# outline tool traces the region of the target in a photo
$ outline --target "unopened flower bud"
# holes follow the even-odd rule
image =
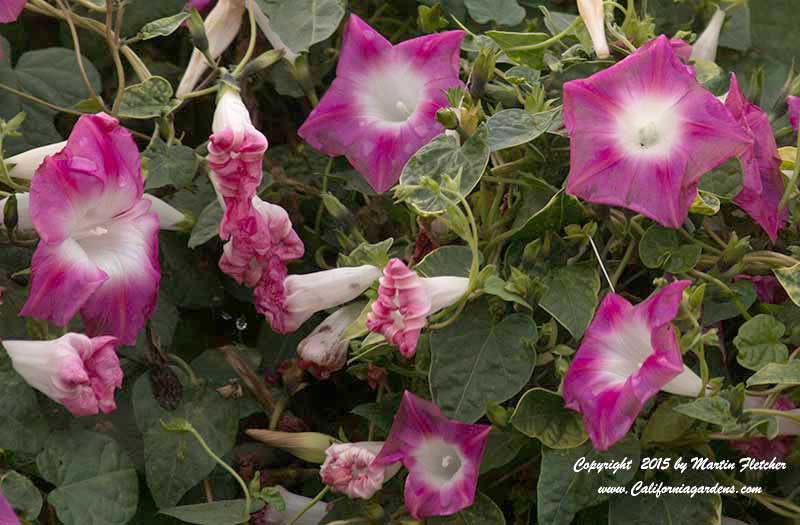
[[[458,128],[459,121],[456,109],[452,108],[440,108],[436,113],[436,120],[443,125],[446,129],[450,130],[454,130]]]
[[[250,429],[245,432],[249,437],[266,444],[275,447],[280,448],[301,459],[308,462],[322,464],[326,458],[325,452],[336,440],[332,437],[325,434],[310,432],[281,432],[268,430],[254,429]]]
[[[17,207],[17,200],[15,194],[11,194],[5,201],[3,209],[4,226],[9,231],[14,230],[17,226],[19,217]]]

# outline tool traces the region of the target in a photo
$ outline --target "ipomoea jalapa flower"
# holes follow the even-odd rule
[[[0,525],[20,525],[20,521],[13,509],[6,498],[2,492],[0,492]]]
[[[567,407],[580,412],[594,447],[599,450],[606,450],[626,435],[645,403],[660,390],[683,396],[697,397],[702,389],[702,380],[684,365],[679,345],[671,322],[677,314],[684,290],[691,281],[677,281],[666,286],[635,307],[616,293],[607,294],[598,309],[564,378],[563,395]]]
[[[383,484],[396,474],[401,466],[400,462],[387,466],[379,465],[373,462],[385,443],[381,442],[358,442],[356,443],[344,443],[331,445],[325,452],[326,458],[320,469],[320,477],[325,484],[331,487],[334,492],[341,493],[352,499],[369,499],[382,488]]]
[[[83,115],[75,125],[63,150],[46,158],[32,179],[29,206],[32,223],[41,239],[32,259],[30,293],[21,313],[63,326],[80,310],[88,335],[115,335],[124,344],[134,344],[139,331],[154,310],[160,277],[158,257],[158,217],[149,211],[152,203],[144,198],[139,152],[131,135],[117,120],[105,114]]]
[[[326,458],[325,451],[335,442],[334,438],[326,434],[311,432],[285,432],[256,429],[249,429],[245,433],[252,438],[273,447],[280,448],[307,462],[320,464],[324,462]]]
[[[700,35],[692,46],[691,60],[703,60],[713,62],[715,61],[720,33],[725,20],[725,11],[717,8],[708,25]]]
[[[335,307],[350,301],[361,295],[382,274],[377,267],[370,265],[364,265],[356,267],[345,267],[297,275],[289,275],[283,282],[281,291],[276,287],[268,289],[257,288],[255,292],[257,309],[264,314],[272,329],[279,333],[288,333],[294,331],[314,314],[319,311]]]
[[[10,356],[13,367],[27,383],[53,400],[63,405],[75,416],[95,415],[99,412],[109,413],[116,409],[114,390],[122,387],[123,375],[116,352],[117,338],[107,336],[90,338],[82,334],[69,333],[58,339],[45,341],[4,340],[2,344]]]
[[[208,52],[211,58],[216,59],[226,50],[238,33],[242,24],[242,18],[245,11],[246,0],[219,0],[205,19],[204,24],[205,32],[208,39]],[[193,90],[208,67],[206,60],[201,51],[194,49],[187,67],[176,91],[176,97],[180,98]]]
[[[27,0],[3,0],[0,4],[0,23],[8,23],[16,21],[22,12]]]
[[[602,0],[578,0],[577,5],[579,13],[591,37],[593,46],[596,54],[598,58],[606,58],[610,55],[605,32],[605,14]]]
[[[754,219],[764,230],[773,242],[777,239],[777,232],[785,223],[788,218],[788,210],[777,211],[784,191],[784,181],[780,169],[780,157],[768,115],[759,107],[746,99],[739,86],[736,76],[732,73],[730,79],[730,88],[725,100],[725,105],[735,119],[751,134],[753,141],[742,153],[739,158],[743,169],[743,186],[740,192],[734,197],[733,202]]]
[[[444,127],[436,121],[436,110],[449,105],[444,91],[464,84],[459,79],[459,51],[464,31],[451,31],[427,35],[402,42],[394,46],[357,16],[352,14],[346,27],[334,81],[298,131],[299,135],[313,147],[331,156],[345,155],[348,160],[376,191],[384,192],[396,183],[406,162],[419,148],[444,131]]]
[[[297,352],[300,359],[299,366],[307,370],[318,379],[327,379],[332,373],[342,369],[346,363],[349,341],[341,339],[342,334],[359,316],[364,306],[364,303],[354,303],[338,309],[321,323],[306,337],[297,345]]]
[[[292,493],[281,486],[276,486],[285,504],[285,510],[281,512],[270,506],[266,506],[262,516],[264,520],[258,525],[288,525],[291,519],[312,503],[312,498],[306,497]],[[293,522],[293,525],[319,525],[327,513],[327,508],[325,503],[321,502],[317,502],[309,508],[305,512],[298,520]]]
[[[409,471],[405,484],[404,497],[406,508],[415,519],[454,513],[473,504],[481,460],[491,428],[489,425],[468,424],[446,418],[435,404],[421,399],[406,391],[386,442],[375,460],[374,465],[390,466],[400,461]]]
[[[792,128],[797,131],[800,126],[800,96],[787,96],[788,112],[788,117]]]
[[[667,227],[679,228],[685,220],[703,174],[743,151],[753,141],[748,133],[740,126],[716,97],[698,84],[692,68],[682,63],[673,50],[668,39],[661,35],[618,63],[587,78],[565,82],[563,100],[564,124],[570,136],[570,173],[567,180],[567,192],[590,202],[624,207],[642,214]]]
[[[455,303],[467,292],[469,280],[463,277],[445,276],[429,278],[421,278],[414,271],[409,269],[400,259],[393,259],[385,266],[380,282],[378,296],[367,319],[367,326],[370,331],[383,334],[390,343],[398,347],[403,356],[410,358],[415,354],[417,343],[428,316]]]
[[[189,232],[195,223],[194,217],[189,214],[180,211],[156,196],[148,194],[142,194],[143,199],[150,201],[151,205],[150,212],[156,214],[159,219],[160,229],[165,230]],[[17,230],[24,232],[35,230],[30,213],[30,193],[15,193],[19,220]],[[0,199],[0,210],[4,207],[8,198]]]

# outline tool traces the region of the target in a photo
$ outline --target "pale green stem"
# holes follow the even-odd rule
[[[233,72],[233,76],[237,77],[250,60],[254,52],[256,41],[256,33],[257,35],[255,16],[253,10],[257,8],[254,4],[254,0],[248,0],[248,15],[250,27],[250,36],[248,46],[244,56],[236,67]]]
[[[323,497],[327,494],[331,487],[326,486],[296,515],[288,522],[288,525],[292,525],[298,521],[303,515],[315,505],[322,500]]]

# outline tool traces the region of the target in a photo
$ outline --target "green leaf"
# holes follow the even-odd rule
[[[709,286],[706,291],[703,302],[703,324],[707,326],[720,321],[740,316],[739,310],[732,302],[729,296],[717,286]],[[756,293],[751,282],[747,280],[740,280],[730,284],[730,288],[738,298],[743,307],[746,309],[753,305],[756,300]]]
[[[161,508],[174,506],[186,492],[208,476],[214,468],[215,463],[190,434],[165,431],[159,422],[181,417],[190,422],[217,455],[224,456],[233,447],[238,426],[238,412],[235,404],[220,397],[216,392],[205,386],[185,386],[184,398],[179,407],[171,412],[161,408],[153,397],[148,373],[138,379],[134,387],[133,401],[137,424],[144,434],[145,469],[148,486],[157,505]]]
[[[706,192],[728,201],[735,197],[741,190],[742,186],[743,176],[740,163],[737,158],[727,162],[703,176],[700,182],[699,187],[700,191]]]
[[[426,520],[427,525],[505,525],[506,521],[502,512],[492,499],[482,493],[477,492],[473,505],[455,514],[449,516],[431,517]]]
[[[135,515],[138,502],[138,478],[133,465],[127,455],[114,440],[105,435],[83,431],[70,431],[51,435],[44,450],[38,455],[36,463],[40,473],[49,482],[57,486],[48,496],[47,500],[55,509],[60,521],[66,525],[126,525]]]
[[[28,478],[14,471],[6,471],[0,479],[0,492],[23,519],[33,522],[39,516],[42,506],[42,496],[39,490]]]
[[[770,384],[793,385],[791,386],[800,385],[800,361],[794,360],[786,364],[781,364],[775,363],[769,364],[751,376],[747,381],[747,386],[753,386]]]
[[[683,494],[666,494],[660,495],[644,494],[616,496],[610,500],[608,515],[608,524],[641,525],[678,525],[682,524],[701,525],[719,525],[722,505],[721,496],[717,494],[698,494],[690,496]],[[714,486],[715,482],[714,478],[708,474],[688,471],[686,476],[674,476],[667,484],[674,486],[686,485],[691,486]],[[652,481],[644,481],[644,486],[648,485]]]
[[[644,234],[639,244],[639,255],[642,262],[648,268],[659,268],[663,267],[665,271],[672,273],[684,273],[692,269],[699,260],[702,250],[700,244],[681,244],[677,234],[674,230],[664,228],[654,224]]]
[[[197,159],[193,149],[179,144],[168,145],[158,138],[143,154],[147,176],[144,188],[148,190],[171,185],[179,189],[188,185],[192,180],[197,168]]]
[[[538,439],[546,446],[555,449],[564,449],[577,447],[586,441],[588,437],[582,423],[580,414],[565,407],[563,398],[556,393],[540,388],[533,388],[525,393],[518,403],[512,418],[512,423],[515,428],[527,436]]]
[[[486,126],[483,126],[460,146],[457,138],[446,134],[439,135],[417,151],[409,160],[403,169],[400,180],[400,185],[418,186],[423,184],[423,180],[428,178],[445,187],[449,187],[451,183],[455,186],[450,189],[465,197],[469,194],[479,181],[489,161],[490,149],[487,141],[488,133]],[[448,202],[426,187],[422,186],[412,191],[405,199],[423,214],[434,214],[446,210]],[[448,193],[444,196],[451,201],[459,200],[455,195]]]
[[[800,306],[800,263],[793,266],[784,268],[777,268],[773,269],[773,273],[792,301],[795,305]]]
[[[43,446],[48,434],[48,424],[39,406],[35,391],[13,370],[11,362],[5,351],[1,351],[0,356],[0,448],[33,454],[39,452]],[[8,306],[7,302],[2,306]]]
[[[559,116],[559,110],[550,110],[535,114],[531,114],[524,110],[515,108],[503,110],[491,116],[487,122],[488,136],[488,141],[491,151],[495,151],[520,145],[531,141],[548,131]]]
[[[78,67],[75,53],[72,49],[56,48],[25,52],[18,61],[15,68],[10,68],[9,59],[10,53],[5,53],[0,62],[0,82],[11,87],[62,107],[70,107],[91,96],[80,76],[76,74]],[[7,138],[4,144],[4,153],[9,156],[40,146],[63,140],[52,121],[57,112],[17,96],[4,90],[0,90],[0,118],[9,120],[19,113],[24,112],[26,116],[21,128],[22,136]],[[99,73],[87,58],[83,57],[83,63],[90,82],[96,92],[100,92],[102,86]]]
[[[174,507],[160,510],[159,513],[171,516],[187,523],[202,525],[238,525],[244,522],[243,518],[245,511],[246,502],[243,498],[234,500],[215,501],[211,503],[197,504]],[[258,510],[254,504],[250,511]]]
[[[674,410],[675,406],[680,402],[674,398],[670,398],[659,405],[650,417],[642,433],[642,446],[652,443],[665,443],[673,441],[681,437],[694,424],[692,419]]]
[[[540,71],[544,66],[543,58],[547,47],[542,47],[534,49],[520,50],[515,49],[524,46],[529,46],[539,44],[549,38],[549,35],[542,33],[520,33],[501,31],[489,31],[485,34],[493,39],[507,55],[512,60],[519,65],[529,67]]]
[[[749,6],[747,2],[738,2],[726,9],[726,19],[719,37],[719,46],[740,51],[746,51],[752,46],[751,29],[751,15]],[[779,16],[774,13],[773,16]]]
[[[468,277],[472,260],[472,255],[471,250],[465,246],[450,245],[441,247],[427,254],[414,268],[418,273],[425,277],[452,276]],[[483,259],[481,255],[479,258],[479,264],[482,264]]]
[[[525,9],[520,6],[516,0],[463,0],[471,18],[482,25],[494,20],[498,25],[511,26],[515,26],[521,23],[524,19],[526,14]]]
[[[788,347],[780,341],[785,332],[785,326],[773,317],[765,314],[759,314],[746,322],[740,327],[737,335],[734,339],[734,344],[738,350],[737,360],[743,367],[756,371],[762,368],[769,363],[781,363],[786,361],[788,357]]]
[[[699,398],[690,402],[676,406],[674,410],[695,419],[721,426],[731,423],[735,421],[731,413],[731,407],[728,400],[718,396]]]
[[[558,231],[566,225],[579,223],[582,218],[581,204],[573,197],[568,195],[562,190],[550,196],[548,201],[541,207],[542,200],[547,194],[546,186],[540,184],[539,188],[535,190],[526,189],[525,197],[521,208],[517,213],[512,229],[515,233],[513,239],[523,241],[529,241],[539,238],[549,231]]]
[[[173,232],[162,231],[159,235],[159,249],[163,255],[161,291],[169,293],[175,299],[175,303],[178,307],[191,308],[204,308],[221,303],[224,291],[218,275],[214,268],[216,263],[200,257],[193,251],[187,247],[185,238]]]
[[[605,452],[598,452],[588,443],[576,448],[561,450],[555,450],[543,447],[541,467],[537,488],[538,525],[569,525],[578,511],[609,499],[607,495],[598,493],[598,487],[624,486],[632,480],[638,468],[640,456],[639,442],[632,436],[628,436]],[[575,471],[576,462],[582,459],[587,465],[593,462],[618,462],[627,468],[619,468],[616,473],[609,469],[599,472]]]
[[[341,0],[256,0],[257,4],[270,20],[273,29],[280,37],[286,46],[296,53],[307,51],[314,44],[321,42],[331,36],[337,29],[345,13],[345,2]]]
[[[169,112],[171,107],[170,103],[173,93],[172,85],[163,77],[153,76],[143,82],[125,87],[119,110],[119,115],[126,118],[141,119],[155,118]]]
[[[150,22],[144,25],[135,37],[136,40],[147,40],[158,37],[168,36],[178,29],[183,23],[190,16],[189,12],[184,11],[177,14]]]
[[[342,267],[357,266],[370,264],[381,268],[387,264],[389,259],[389,252],[393,243],[392,237],[385,240],[374,244],[363,242],[348,255],[340,254],[337,259],[338,266]]]
[[[430,372],[430,382],[433,399],[447,416],[467,422],[474,422],[484,415],[488,400],[500,403],[516,395],[530,378],[534,368],[535,350],[531,347],[538,337],[536,325],[530,317],[522,314],[514,314],[505,318],[497,324],[493,324],[486,301],[481,300],[470,304],[454,323],[431,334],[432,362]]]
[[[531,442],[525,435],[518,432],[501,430],[493,426],[489,436],[480,469],[481,474],[503,466],[507,464],[513,460],[524,446]]]
[[[204,244],[218,235],[220,222],[224,213],[222,207],[218,201],[214,200],[209,205],[204,208],[192,230],[188,243],[188,247],[193,249]]]
[[[496,274],[496,269],[491,265],[483,268],[486,270],[495,271],[495,273],[487,277],[482,281],[481,288],[483,292],[500,298],[505,301],[515,303],[530,310],[532,310],[531,306],[527,303],[523,297],[506,289],[508,283]]]
[[[598,305],[598,295],[600,288],[599,274],[593,264],[579,264],[575,265],[559,267],[548,273],[544,280],[545,291],[539,300],[539,306],[555,318],[560,324],[566,328],[575,339],[580,339],[591,320]]]
[[[400,404],[400,397],[394,397],[389,399],[385,399],[378,402],[362,404],[355,407],[351,410],[351,413],[361,416],[374,425],[382,431],[388,434],[395,416]]]

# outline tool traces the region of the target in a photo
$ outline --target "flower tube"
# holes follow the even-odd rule
[[[320,469],[320,477],[325,484],[331,487],[334,492],[341,493],[352,499],[370,499],[382,488],[383,484],[397,473],[401,465],[398,463],[388,466],[377,465],[374,461],[384,444],[383,442],[357,442],[331,445],[325,452],[326,458]]]
[[[416,520],[430,516],[449,515],[473,504],[481,461],[491,427],[487,425],[468,424],[446,418],[435,404],[421,399],[406,391],[386,442],[373,463],[379,466],[390,466],[400,461],[408,470],[404,494],[406,508]]]
[[[10,168],[10,175],[15,178],[27,180],[31,180],[35,173],[46,157],[53,155],[63,150],[67,144],[66,140],[61,142],[54,143],[29,150],[6,159],[6,163],[14,166]]]
[[[642,214],[667,227],[677,228],[681,226],[696,195],[700,177],[729,158],[742,153],[753,141],[716,97],[698,84],[692,68],[682,63],[673,50],[667,37],[661,36],[618,63],[588,78],[564,83],[564,124],[570,136],[570,171],[567,181],[567,193],[590,202],[624,207]]]
[[[152,203],[144,198],[139,152],[130,133],[119,125],[117,120],[105,114],[83,115],[76,124],[63,150],[46,158],[33,177],[30,195],[30,216],[40,239],[32,260],[30,293],[21,313],[64,327],[79,310],[89,336],[112,335],[119,338],[122,344],[134,344],[138,333],[154,310],[160,278],[158,255],[159,216],[149,211]]]
[[[610,55],[605,32],[605,14],[602,0],[578,0],[577,5],[579,13],[590,35],[595,52],[598,58],[606,58]]]
[[[341,305],[354,299],[360,295],[376,280],[380,277],[380,270],[372,265],[364,265],[356,267],[345,267],[299,275],[290,275],[281,283],[269,282],[270,288],[256,288],[256,308],[263,313],[274,330],[281,333],[293,332],[316,312]]]
[[[739,156],[744,175],[742,190],[734,197],[733,202],[751,216],[764,230],[773,242],[777,239],[777,232],[788,220],[788,210],[778,211],[778,207],[784,191],[784,181],[780,169],[780,158],[768,115],[759,107],[746,99],[739,86],[736,76],[732,72],[729,91],[725,100],[725,105],[732,115],[753,136],[753,142]]]
[[[341,339],[342,334],[359,316],[363,308],[364,303],[355,303],[339,309],[328,317],[314,329],[314,331],[300,342],[297,347],[297,352],[300,359],[299,366],[307,370],[318,379],[327,379],[332,373],[342,369],[346,363],[349,342]]]
[[[299,129],[298,134],[312,146],[330,156],[343,155],[377,192],[385,192],[396,183],[406,162],[419,148],[444,131],[444,127],[436,121],[436,110],[448,106],[445,90],[464,85],[459,79],[459,51],[464,31],[451,31],[428,35],[405,41],[394,46],[357,16],[352,14],[345,30],[335,78],[319,103]]]
[[[290,492],[281,486],[276,486],[285,504],[285,511],[278,511],[273,507],[268,505],[260,512],[263,519],[263,525],[288,525],[289,522],[312,502],[312,498],[305,497]],[[327,508],[325,503],[321,502],[317,502],[306,511],[293,525],[319,525],[327,513]]]
[[[409,269],[400,259],[391,259],[384,269],[380,282],[377,300],[373,303],[372,310],[367,317],[367,326],[370,331],[383,334],[390,343],[398,347],[402,355],[409,358],[414,356],[422,328],[426,325],[428,316],[455,303],[468,291],[469,279],[461,277],[445,276],[429,278],[420,278],[414,271]]]
[[[11,359],[13,367],[27,383],[53,400],[63,405],[75,416],[95,415],[99,412],[110,413],[116,409],[114,390],[122,387],[123,375],[115,350],[117,343],[117,338],[106,336],[90,338],[82,334],[69,333],[58,339],[49,341],[6,340],[2,342]]]
[[[594,447],[599,450],[606,450],[626,435],[645,403],[660,390],[684,396],[696,397],[702,389],[702,380],[683,364],[680,348],[671,322],[677,314],[684,290],[691,281],[677,281],[666,286],[635,307],[616,293],[607,294],[598,309],[564,378],[563,395],[567,407],[580,412]]]
[[[692,46],[691,60],[703,60],[713,62],[715,61],[718,46],[718,42],[722,27],[725,20],[725,11],[717,8],[708,25],[700,35]]]

